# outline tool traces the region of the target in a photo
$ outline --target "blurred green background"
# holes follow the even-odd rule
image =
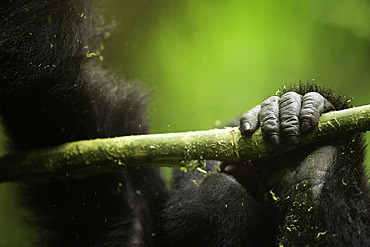
[[[362,0],[323,1],[271,0],[249,1],[241,0],[221,1],[217,0],[159,1],[125,1],[109,0],[108,5],[107,16],[116,22],[118,31],[111,39],[105,50],[105,66],[121,72],[129,80],[138,80],[150,90],[153,99],[150,108],[151,124],[153,133],[207,129],[222,125],[235,118],[273,94],[284,85],[313,80],[355,98],[356,105],[370,104],[370,2]]]
[[[357,105],[370,104],[370,2],[366,0],[317,1],[287,0],[262,0],[256,1],[234,0],[225,1],[215,0],[196,1],[146,0],[127,1],[121,0],[106,0],[107,8],[104,13],[107,19],[116,23],[116,30],[105,46],[104,54],[104,66],[120,73],[128,80],[133,81],[137,80],[151,92],[152,98],[150,110],[152,133],[209,129],[227,123],[274,93],[285,84],[315,80],[347,95],[354,96]],[[14,209],[12,194],[4,193],[4,184],[0,189],[2,200],[0,204],[0,246],[25,246],[33,232],[25,234],[23,229],[14,219],[20,215]],[[366,163],[370,166],[369,158]]]

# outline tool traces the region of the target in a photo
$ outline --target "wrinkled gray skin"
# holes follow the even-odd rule
[[[319,118],[321,114],[336,109],[333,105],[321,95],[316,92],[309,92],[303,96],[294,92],[288,92],[281,97],[275,96],[271,96],[262,103],[244,114],[240,120],[240,129],[243,134],[252,134],[260,125],[264,138],[274,145],[280,145],[284,138],[288,145],[296,145],[299,140],[300,133],[307,131],[318,125]],[[330,169],[335,162],[335,147],[331,146],[324,146],[312,152],[298,167],[281,169],[280,171],[275,173],[269,179],[269,185],[281,193],[285,194],[289,194],[298,184],[303,185],[309,182],[313,200],[317,197],[321,191],[324,182],[324,178],[330,171]],[[321,162],[314,162],[319,160]]]
[[[254,132],[260,124],[264,137],[272,143],[276,145],[280,144],[282,135],[285,136],[291,145],[297,145],[300,131],[307,131],[318,124],[318,120],[321,114],[335,109],[333,105],[317,92],[309,92],[303,96],[293,92],[288,92],[280,98],[277,96],[273,96],[264,101],[261,106],[257,106],[244,114],[240,120],[240,130],[245,134]]]

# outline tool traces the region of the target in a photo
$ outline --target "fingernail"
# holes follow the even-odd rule
[[[305,122],[302,122],[301,126],[301,130],[304,131],[306,131],[310,129],[310,127],[311,127],[309,122],[307,121],[303,121]]]
[[[242,132],[246,132],[245,133],[249,131],[251,128],[251,126],[249,122],[244,122],[243,124],[242,122],[241,128]]]
[[[295,136],[292,136],[288,137],[288,144],[292,146],[299,144],[298,143],[298,138]]]
[[[281,140],[279,136],[277,135],[270,135],[270,137],[269,137],[271,142],[273,143],[271,144],[278,145],[281,143]]]

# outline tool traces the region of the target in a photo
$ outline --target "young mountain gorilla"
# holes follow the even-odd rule
[[[234,175],[234,178],[222,173],[217,172],[216,166],[220,165],[218,161],[207,161],[206,166],[208,173],[204,174],[194,171],[185,172],[176,170],[173,190],[164,213],[165,225],[168,241],[173,246],[370,246],[370,199],[368,179],[364,165],[365,146],[362,134],[355,134],[328,141],[324,141],[268,160],[255,160],[242,163],[221,163],[221,171]],[[269,98],[260,106],[255,107],[241,118],[241,131],[247,135],[251,133],[260,125],[265,139],[273,145],[295,145],[299,140],[300,135],[317,125],[320,114],[330,110],[348,108],[352,104],[346,98],[313,85],[301,85],[283,90],[281,97],[275,96]]]
[[[233,164],[222,164],[221,170],[236,177],[217,172],[218,161],[207,161],[208,174],[176,171],[172,195],[168,201],[161,220],[161,209],[166,199],[166,193],[159,169],[152,167],[128,170],[124,172],[77,180],[67,178],[46,183],[28,183],[21,186],[25,205],[36,215],[37,220],[29,222],[40,229],[40,242],[34,246],[164,246],[159,239],[164,236],[168,246],[234,246],[278,244],[289,246],[307,244],[325,246],[329,245],[358,246],[369,244],[369,192],[363,164],[364,146],[361,133],[332,141],[325,142],[266,161],[259,160]],[[69,141],[95,138],[148,133],[145,94],[138,88],[121,80],[107,71],[102,70],[99,59],[100,42],[105,30],[99,18],[94,17],[90,0],[33,0],[5,0],[0,7],[1,18],[0,55],[0,113],[13,149],[24,150],[56,145]],[[315,125],[320,114],[333,108],[340,109],[351,106],[346,99],[318,89],[314,86],[291,88],[301,94],[287,93],[280,98],[272,97],[243,116],[241,130],[247,134],[252,133],[259,123],[266,138],[276,146],[285,141],[293,145],[297,142],[301,131],[306,131]],[[310,91],[319,91],[325,98],[315,93]],[[159,226],[165,226],[164,233]]]

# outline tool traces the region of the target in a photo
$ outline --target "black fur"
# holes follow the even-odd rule
[[[261,160],[245,162],[247,170],[232,177],[217,171],[219,161],[207,161],[207,174],[191,171],[185,173],[179,170],[175,172],[172,194],[163,213],[163,223],[160,217],[160,207],[166,199],[166,191],[158,168],[148,167],[80,180],[51,181],[46,183],[20,185],[24,206],[35,214],[37,220],[28,220],[30,224],[40,229],[40,241],[34,246],[165,246],[269,246],[273,245],[290,246],[369,246],[369,186],[363,163],[365,147],[362,134],[354,134],[335,140],[319,143],[267,161]],[[5,0],[0,6],[0,76],[0,114],[7,133],[11,141],[9,148],[23,150],[60,144],[69,141],[121,135],[144,134],[149,132],[146,110],[146,94],[136,85],[125,82],[110,72],[102,69],[99,61],[102,38],[107,28],[91,6],[99,3],[85,0]],[[318,91],[339,109],[350,107],[351,103],[346,98],[311,84],[303,84],[296,87],[284,88],[282,92],[295,91],[301,94],[311,91]],[[310,161],[327,169],[319,179],[287,179],[292,174],[308,175]],[[310,192],[321,179],[323,187],[314,195]],[[160,242],[164,235],[166,242]]]
[[[261,246],[261,237],[266,233],[261,224],[264,220],[262,210],[258,204],[236,180],[228,175],[217,172],[216,168],[220,163],[216,161],[207,161],[206,170],[209,174],[204,174],[197,171],[188,170],[185,174],[182,170],[176,169],[174,173],[174,181],[171,195],[163,214],[164,220],[164,224],[167,240],[170,246],[246,246]]]
[[[36,0],[32,1],[16,0],[6,0],[0,4],[0,63],[0,111],[2,122],[11,141],[10,149],[28,149],[54,145],[76,140],[148,133],[148,123],[146,111],[146,94],[135,85],[123,81],[110,72],[102,69],[99,59],[102,36],[106,30],[104,25],[92,8],[93,1],[81,0]],[[54,181],[47,184],[22,184],[22,192],[25,196],[23,203],[36,214],[37,221],[31,223],[39,228],[42,235],[38,246],[152,246],[158,223],[156,217],[159,205],[163,202],[166,192],[159,168],[145,167],[116,174],[106,175],[77,181],[69,180],[62,182]]]
[[[335,149],[330,149],[318,156],[312,156],[308,162],[319,164],[326,160],[324,164],[328,169],[323,178],[324,185],[318,198],[307,197],[307,189],[304,184],[300,184],[294,189],[287,192],[281,192],[281,198],[278,202],[281,215],[285,220],[281,225],[281,230],[278,237],[279,243],[285,246],[300,246],[308,244],[315,246],[370,246],[370,213],[368,209],[370,205],[370,195],[368,177],[365,168],[364,160],[366,147],[363,133],[349,135],[340,137],[342,138],[312,145],[311,150],[316,150],[321,147],[335,147]],[[303,84],[297,87],[292,87],[282,91],[295,91],[301,94],[312,91],[319,92],[334,105],[337,110],[353,107],[352,100],[331,91],[312,84]],[[279,162],[287,162],[283,160]]]
[[[168,233],[168,240],[174,246],[370,246],[370,197],[369,186],[364,164],[365,147],[363,134],[355,134],[342,137],[338,139],[319,143],[282,155],[271,160],[258,160],[246,162],[233,178],[221,173],[215,172],[216,163],[207,161],[208,174],[201,174],[197,171],[189,171],[185,173],[179,170],[175,172],[174,188],[170,197],[163,215]],[[292,90],[303,95],[308,92],[319,92],[339,110],[353,106],[352,102],[345,97],[313,84],[302,84],[298,86],[285,87],[277,94],[281,95]]]

